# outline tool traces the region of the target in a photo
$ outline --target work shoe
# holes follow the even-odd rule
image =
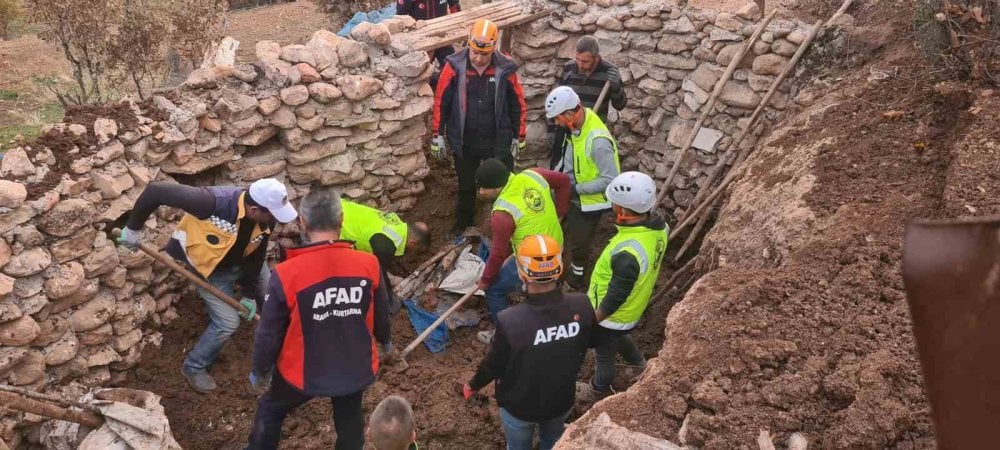
[[[181,372],[191,388],[198,392],[203,394],[208,393],[216,389],[217,385],[213,378],[206,372],[196,372],[190,371],[185,368],[182,368]]]
[[[482,331],[477,334],[477,339],[481,342],[488,345],[493,341],[495,334],[496,330],[490,330],[488,331]]]
[[[588,382],[578,382],[576,384],[576,399],[580,402],[590,404],[595,403],[605,398],[614,393],[613,391],[603,392],[597,390]]]

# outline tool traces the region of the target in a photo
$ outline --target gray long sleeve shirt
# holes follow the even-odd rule
[[[562,163],[558,169],[562,172],[568,174],[575,187],[575,194],[586,194],[603,193],[612,180],[620,173],[616,161],[617,156],[612,142],[604,138],[597,138],[593,140],[591,156],[598,168],[599,176],[595,179],[581,184],[575,179],[574,166],[574,153],[570,147],[565,150]],[[568,148],[573,145],[567,140],[565,144]]]

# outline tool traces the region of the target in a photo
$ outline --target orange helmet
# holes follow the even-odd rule
[[[499,31],[495,23],[484,18],[480,18],[474,24],[470,31],[468,43],[470,48],[474,51],[482,53],[488,53],[493,52],[497,44],[499,37]]]
[[[562,273],[562,247],[554,238],[544,235],[531,235],[524,238],[517,251],[517,264],[519,271],[528,281],[538,283],[545,283],[557,280]]]

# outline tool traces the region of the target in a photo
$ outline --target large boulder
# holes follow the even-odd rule
[[[368,58],[367,46],[363,43],[347,39],[341,40],[337,48],[340,65],[347,68],[355,68],[367,64]]]
[[[0,159],[0,176],[5,177],[18,178],[22,178],[35,175],[36,169],[23,149],[19,147],[8,151],[4,155],[3,159]]]
[[[79,343],[75,334],[68,330],[61,339],[50,344],[42,349],[46,364],[51,366],[55,365],[59,365],[67,362],[74,358],[77,354],[79,349]]]
[[[0,207],[11,208],[11,209],[18,208],[23,204],[27,196],[27,190],[23,184],[6,180],[0,180]]]
[[[213,107],[213,111],[217,114],[219,118],[226,122],[233,122],[243,120],[253,115],[257,109],[258,103],[257,98],[236,92],[229,91],[225,91]]]
[[[46,274],[48,278],[45,282],[44,287],[47,297],[53,300],[64,298],[76,292],[82,285],[85,278],[84,267],[78,262],[72,261],[65,264],[54,266],[48,270]]]
[[[25,315],[15,320],[0,324],[0,346],[22,346],[30,344],[36,338],[40,332],[40,328],[36,321],[30,316]]]
[[[101,291],[91,300],[84,304],[71,315],[69,320],[71,328],[76,332],[83,332],[92,330],[108,322],[114,314],[116,305],[114,295],[109,291]]]
[[[51,255],[43,247],[37,247],[25,251],[13,257],[9,263],[3,268],[3,272],[13,277],[27,277],[39,273],[48,267],[52,261]]]
[[[382,82],[376,78],[364,75],[346,75],[338,79],[338,84],[345,97],[353,101],[360,101],[369,97],[382,89]]]
[[[38,227],[44,232],[57,237],[66,237],[71,235],[81,227],[92,223],[95,213],[95,207],[89,202],[82,199],[68,199],[60,202],[51,210],[41,217]]]
[[[306,103],[309,99],[309,92],[308,87],[301,85],[296,85],[280,90],[279,95],[283,103],[292,106],[297,106]]]
[[[89,254],[93,248],[95,240],[97,236],[97,231],[91,227],[81,232],[75,234],[50,246],[51,253],[56,262],[63,263],[80,257]]]

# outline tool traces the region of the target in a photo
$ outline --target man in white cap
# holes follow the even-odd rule
[[[273,178],[257,180],[247,189],[236,187],[196,187],[164,182],[150,183],[138,198],[118,242],[132,249],[138,245],[142,228],[149,216],[160,206],[177,207],[186,213],[179,222],[165,249],[170,256],[183,262],[213,285],[233,297],[238,286],[241,297],[240,303],[250,312],[241,313],[204,289],[197,290],[204,301],[210,320],[207,328],[186,358],[182,372],[192,388],[201,393],[213,391],[217,384],[207,372],[229,337],[238,329],[240,319],[251,321],[263,297],[261,279],[267,275],[264,264],[268,240],[276,222],[287,223],[297,218],[297,212],[289,202],[286,186]]]

